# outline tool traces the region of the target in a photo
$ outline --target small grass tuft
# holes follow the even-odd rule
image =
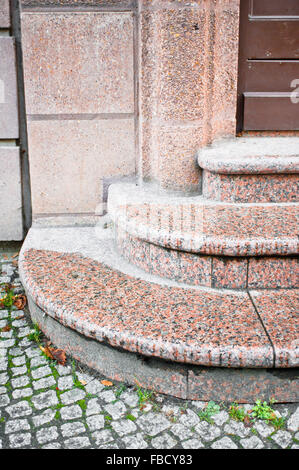
[[[236,403],[232,403],[229,408],[229,416],[234,420],[243,422],[245,419],[246,414],[245,410]]]
[[[198,413],[199,418],[202,420],[206,421],[211,424],[215,423],[214,422],[212,418],[213,415],[219,413],[220,411],[220,406],[213,401],[210,401],[202,411],[201,409]]]
[[[40,344],[41,340],[42,332],[39,327],[37,323],[35,323],[33,324],[33,328],[31,331],[27,336],[28,340],[33,341],[38,344]]]
[[[154,393],[155,392],[144,389],[143,389],[138,385],[136,385],[136,389],[139,400],[139,405],[143,405],[147,402],[152,401],[154,397]]]

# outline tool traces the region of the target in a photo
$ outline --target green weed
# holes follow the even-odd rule
[[[220,412],[220,406],[215,403],[214,401],[210,401],[202,411],[201,409],[198,413],[198,415],[200,419],[208,422],[211,424],[213,424],[212,416],[215,414]]]

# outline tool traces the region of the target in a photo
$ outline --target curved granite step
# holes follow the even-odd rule
[[[274,395],[279,401],[298,399],[298,391],[292,370],[298,366],[298,292],[292,290],[239,292],[202,288],[189,288],[151,276],[143,277],[142,271],[134,270],[117,256],[112,247],[111,233],[105,234],[101,228],[91,227],[43,227],[31,229],[23,246],[20,258],[20,274],[28,296],[31,314],[57,346],[65,348],[68,353],[114,379],[134,383],[135,379],[144,386],[177,396],[195,399],[237,399],[247,401],[258,395],[268,399]]]
[[[272,347],[253,306],[247,294],[225,293],[209,290],[198,291],[175,287],[161,286],[128,276],[103,264],[76,254],[66,254],[32,249],[25,252],[22,262],[22,275],[26,290],[38,306],[48,314],[65,325],[89,337],[132,352],[174,361],[200,365],[227,367],[273,367],[273,354]]]
[[[208,255],[197,253],[186,252],[179,250],[169,249],[132,236],[117,226],[116,231],[116,244],[119,252],[127,261],[149,273],[190,285],[210,287],[218,289],[236,289],[241,290],[248,289],[286,289],[299,288],[299,265],[297,256],[286,256],[236,257]]]
[[[109,213],[120,230],[136,238],[170,249],[209,255],[232,256],[281,256],[297,254],[299,250],[298,233],[298,203],[252,204],[229,203],[210,201],[200,196],[189,198],[163,196],[157,200],[158,196],[132,184],[116,184],[109,187],[108,205]]]
[[[210,146],[202,149],[198,153],[198,164],[203,169],[202,180],[202,193],[205,198],[218,201],[246,203],[255,202],[261,203],[298,202],[299,186],[299,139],[295,137],[271,138],[254,138],[239,138],[217,142]]]

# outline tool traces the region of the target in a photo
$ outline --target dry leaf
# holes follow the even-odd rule
[[[54,359],[51,352],[47,346],[45,347],[39,346],[41,350],[45,355],[51,359]]]
[[[66,356],[65,352],[61,349],[57,349],[47,346],[44,347],[40,346],[40,348],[44,353],[46,356],[53,360],[56,360],[59,364],[64,365],[65,365],[66,360]]]
[[[51,359],[53,359],[52,353],[51,352],[47,346],[44,347],[42,346],[39,347],[40,349],[45,355]]]
[[[9,325],[7,325],[0,330],[3,332],[7,332],[11,330],[11,326]]]
[[[106,386],[111,386],[114,384],[110,381],[106,380],[102,380],[101,383]]]
[[[19,252],[15,253],[13,256],[12,254],[12,258],[16,258],[19,254]]]
[[[80,382],[82,385],[86,385],[88,383],[86,381],[82,380],[80,380]]]
[[[21,310],[26,306],[27,302],[26,296],[22,294],[16,296],[14,301],[14,305],[17,309]]]
[[[251,421],[249,416],[247,415],[245,415],[244,420],[244,424],[245,426],[249,426],[251,425]]]
[[[50,351],[53,357],[59,364],[64,365],[65,365],[66,359],[66,352],[61,349],[48,348]]]

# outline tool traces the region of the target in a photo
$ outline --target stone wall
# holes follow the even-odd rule
[[[101,214],[104,209],[109,184],[125,177],[155,183],[159,190],[178,191],[186,195],[200,190],[200,171],[195,158],[198,149],[216,139],[236,135],[236,112],[239,12],[239,0],[80,0],[22,0],[22,40],[29,146],[33,215]]]
[[[17,84],[16,63],[15,38],[11,36],[9,4],[8,0],[0,0],[0,107],[0,240],[7,241],[16,240],[22,240],[23,236],[22,206],[21,168],[20,163],[20,149],[18,145],[19,133]]]
[[[110,182],[135,175],[136,156],[135,151],[135,123],[134,22],[133,12],[128,6],[128,2],[94,2],[100,9],[72,8],[66,10],[61,6],[55,10],[52,1],[50,10],[44,8],[41,2],[32,7],[25,0],[22,13],[22,40],[30,164],[33,216],[78,214],[82,216],[101,215],[105,207],[106,189]],[[118,3],[122,6],[122,11],[114,11],[113,6]],[[87,7],[91,2],[84,2]]]

